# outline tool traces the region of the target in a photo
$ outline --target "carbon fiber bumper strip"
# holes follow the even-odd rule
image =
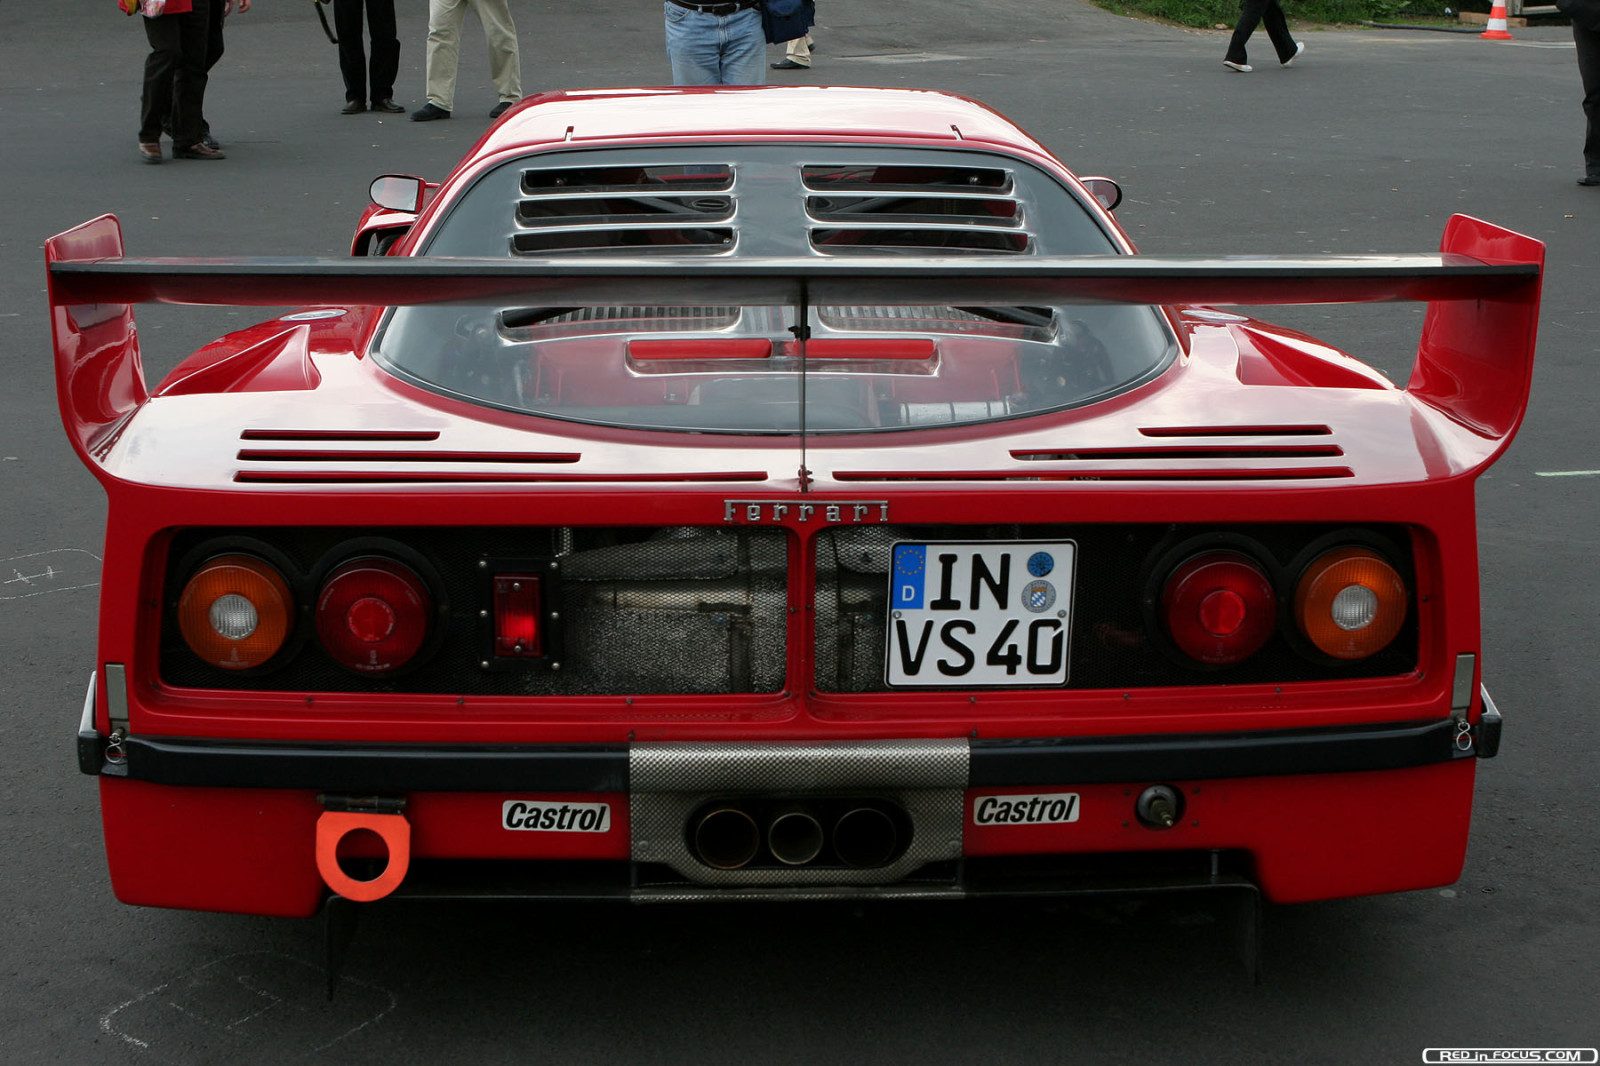
[[[929,862],[961,858],[965,785],[968,777],[968,748],[966,740],[910,740],[819,743],[709,743],[637,744],[630,750],[632,855],[635,862],[664,864],[684,877],[701,884],[731,887],[872,884],[896,881]],[[863,869],[817,868],[718,870],[699,861],[689,849],[685,829],[692,814],[712,797],[750,795],[804,796],[863,793],[899,804],[913,825],[911,840],[899,857],[886,866]]]

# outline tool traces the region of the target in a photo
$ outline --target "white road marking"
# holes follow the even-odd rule
[[[1600,476],[1600,470],[1573,470],[1569,471],[1545,471],[1535,472],[1536,476],[1543,477],[1589,477]]]

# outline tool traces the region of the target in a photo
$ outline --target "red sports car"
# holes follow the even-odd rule
[[[901,897],[1235,886],[1292,902],[1448,884],[1463,867],[1477,759],[1495,754],[1501,719],[1481,685],[1474,482],[1513,438],[1528,396],[1544,249],[1537,241],[1464,216],[1449,220],[1439,254],[1291,258],[1138,256],[1114,217],[1115,183],[1077,176],[1015,125],[975,101],[926,90],[789,87],[595,90],[530,97],[494,126],[443,183],[381,177],[348,259],[129,259],[109,215],[47,242],[60,406],[70,441],[110,496],[98,652],[77,742],[82,770],[99,778],[112,885],[127,903],[305,917],[325,902],[421,894],[658,899]],[[1217,306],[1377,300],[1428,302],[1413,374],[1404,390],[1332,346]],[[131,304],[157,302],[301,308],[221,338],[147,388]]]

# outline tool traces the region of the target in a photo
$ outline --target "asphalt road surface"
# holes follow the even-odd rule
[[[1600,316],[1600,189],[1581,189],[1579,81],[1566,29],[1521,30],[1509,45],[1444,33],[1308,32],[1305,60],[1280,71],[1260,38],[1254,75],[1222,68],[1224,37],[1117,18],[1073,0],[824,0],[816,69],[789,80],[938,87],[975,95],[1015,117],[1081,173],[1113,175],[1128,191],[1119,214],[1145,252],[1258,253],[1420,251],[1435,248],[1447,214],[1460,210],[1510,225],[1550,244],[1534,402],[1517,444],[1480,485],[1485,676],[1508,721],[1502,756],[1481,766],[1470,858],[1455,888],[1271,911],[1262,984],[1252,988],[1231,956],[1228,927],[1205,906],[630,907],[386,907],[364,920],[336,1001],[321,997],[321,924],[127,908],[113,901],[104,868],[94,784],[75,770],[71,740],[93,659],[104,497],[69,451],[56,418],[41,248],[44,237],[106,210],[121,215],[131,254],[342,254],[371,176],[390,171],[441,177],[484,128],[493,97],[478,29],[468,20],[455,118],[421,126],[398,116],[344,116],[335,56],[307,3],[265,0],[232,21],[207,105],[229,160],[140,166],[134,152],[143,34],[107,0],[9,1],[0,56],[0,632],[6,699],[0,714],[0,899],[0,1060],[90,1062],[1072,1062],[1418,1062],[1423,1047],[1600,1044],[1600,848],[1596,832],[1596,530],[1595,359]],[[526,90],[666,81],[659,12],[647,2],[516,0]],[[1278,312],[1403,379],[1414,351],[1420,308],[1398,305]],[[251,311],[140,308],[141,333],[153,378],[206,338],[250,320]],[[421,104],[424,3],[403,2],[400,102]]]

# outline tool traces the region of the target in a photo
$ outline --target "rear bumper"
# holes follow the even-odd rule
[[[395,895],[439,898],[623,898],[635,900],[948,897],[1257,885],[1271,901],[1293,902],[1430,887],[1454,882],[1464,861],[1476,760],[1497,747],[1498,715],[1485,695],[1483,721],[1466,734],[1452,719],[1365,727],[1183,736],[879,742],[802,745],[650,745],[573,747],[339,746],[124,737],[119,762],[106,762],[103,738],[80,734],[81,761],[99,774],[108,856],[117,897],[136,904],[296,916],[312,915],[329,893],[316,861],[317,827],[332,794],[402,799],[410,836],[410,872]],[[684,818],[709,795],[861,794],[889,798],[913,812],[918,842],[902,863],[884,871],[712,871],[684,862]],[[606,804],[603,832],[517,832],[504,825],[509,804]],[[978,816],[1009,795],[1073,793],[1081,815],[1065,822],[1012,824]],[[1156,782],[1174,786],[1184,798],[1182,818],[1165,830],[1139,823],[1134,798]]]
[[[335,792],[483,791],[628,792],[630,746],[529,746],[331,745],[130,736],[123,741],[124,760],[116,765],[105,762],[105,740],[87,723],[78,734],[80,768],[90,775],[105,772],[150,783],[176,786],[310,789]],[[1181,779],[1194,780],[1406,769],[1494,753],[1476,740],[1462,749],[1459,728],[1451,718],[1422,722],[1244,733],[970,741],[967,745],[971,786],[1039,785]],[[1486,720],[1492,706],[1485,695]]]

